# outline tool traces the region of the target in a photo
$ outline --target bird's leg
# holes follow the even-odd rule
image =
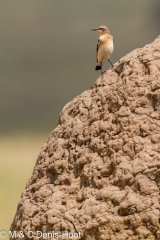
[[[102,61],[101,63],[101,78],[103,74],[102,67]]]
[[[110,62],[112,69],[113,67],[113,65],[109,59],[107,60]]]
[[[103,72],[102,69],[102,60],[101,63],[101,78],[106,71]]]

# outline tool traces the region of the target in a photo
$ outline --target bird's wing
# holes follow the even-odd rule
[[[99,46],[100,46],[100,40],[98,39],[97,47],[96,51],[96,55],[97,61],[98,63],[98,58],[97,58]]]

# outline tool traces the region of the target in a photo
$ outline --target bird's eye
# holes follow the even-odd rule
[[[102,28],[99,28],[99,30],[102,30]]]

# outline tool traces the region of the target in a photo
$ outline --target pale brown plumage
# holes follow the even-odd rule
[[[93,31],[97,31],[100,35],[99,40],[98,38],[97,49],[97,65],[95,69],[96,70],[101,70],[102,72],[102,63],[106,60],[108,60],[113,68],[113,64],[109,60],[113,52],[114,46],[114,39],[112,35],[110,34],[109,30],[106,26],[102,25],[94,29],[91,30]]]

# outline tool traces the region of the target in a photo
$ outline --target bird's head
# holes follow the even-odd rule
[[[101,35],[108,33],[109,34],[110,33],[108,28],[105,26],[103,25],[96,28],[90,30],[92,31],[96,31]]]

